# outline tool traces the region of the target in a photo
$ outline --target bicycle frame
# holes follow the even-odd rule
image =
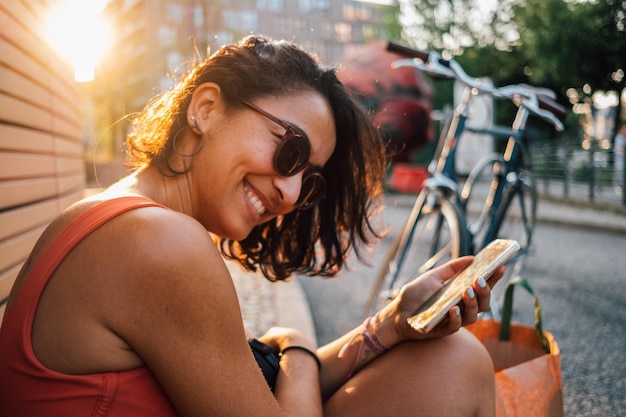
[[[486,203],[487,213],[486,218],[480,219],[488,225],[482,242],[476,247],[472,248],[471,254],[476,253],[497,237],[498,225],[493,221],[496,217],[503,201],[506,188],[520,187],[519,182],[531,180],[520,176],[521,172],[524,168],[524,156],[529,157],[522,142],[526,123],[530,113],[525,107],[519,106],[511,127],[496,126],[484,128],[475,128],[467,126],[466,131],[476,133],[485,133],[501,137],[509,137],[502,155],[502,166],[498,166],[499,170],[494,176]],[[470,191],[464,186],[460,199],[463,210],[466,215],[466,202]],[[476,231],[469,230],[472,235]],[[528,212],[522,215],[527,216]]]
[[[456,61],[443,59],[437,52],[422,52],[396,44],[390,43],[388,49],[418,59],[402,59],[392,63],[394,67],[409,66],[439,78],[458,79],[465,87],[461,99],[455,107],[452,116],[440,134],[435,154],[428,168],[429,175],[416,199],[408,219],[389,251],[375,282],[365,313],[371,314],[376,304],[399,289],[398,280],[410,247],[414,241],[416,229],[419,224],[427,236],[411,257],[424,263],[415,272],[419,275],[451,257],[474,254],[498,236],[500,229],[507,220],[509,209],[517,197],[521,208],[525,238],[529,242],[534,222],[534,210],[536,198],[531,178],[524,173],[525,167],[524,162],[525,150],[522,141],[527,120],[530,114],[536,115],[553,124],[559,131],[563,127],[556,114],[564,116],[566,110],[546,97],[547,91],[524,85],[517,85],[495,88],[467,75]],[[456,154],[458,145],[465,131],[490,134],[508,139],[503,153],[486,155],[483,162],[479,162],[465,181],[462,191],[458,190],[460,177],[456,170]],[[467,125],[473,97],[479,94],[487,94],[499,99],[511,100],[518,108],[511,126],[483,126],[475,127]],[[471,230],[467,222],[467,203],[476,180],[485,168],[491,168],[489,191],[481,211],[481,216],[475,230]],[[527,190],[531,190],[532,213],[527,213],[524,200]],[[475,236],[484,232],[480,242],[475,242]],[[526,219],[533,216],[533,223],[528,227]],[[442,230],[445,236],[441,242]]]

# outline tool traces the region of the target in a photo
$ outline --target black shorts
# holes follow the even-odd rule
[[[254,355],[255,359],[263,374],[273,393],[279,369],[279,358],[273,351],[272,347],[256,339],[249,339],[248,342]]]

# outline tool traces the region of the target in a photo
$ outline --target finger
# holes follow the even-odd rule
[[[463,323],[463,318],[460,306],[455,306],[448,312],[448,317],[447,330],[449,334],[451,334],[459,330]]]
[[[448,262],[444,265],[451,269],[455,274],[459,272],[469,266],[473,261],[474,257],[472,256],[465,256],[463,257],[457,258]]]
[[[474,289],[478,305],[478,312],[484,311],[488,309],[490,305],[490,295],[491,289],[487,283],[482,277],[473,282],[472,288]]]
[[[501,279],[504,274],[506,270],[506,268],[504,265],[500,265],[491,275],[487,280],[488,283],[491,288],[493,288],[497,282]]]
[[[463,297],[462,323],[466,325],[466,324],[470,324],[476,321],[479,311],[479,307],[475,291],[472,286],[464,292]]]
[[[442,283],[448,280],[465,268],[470,265],[473,260],[473,256],[464,256],[466,257],[457,258],[446,263],[445,264],[431,270],[428,274],[433,276],[440,280]]]

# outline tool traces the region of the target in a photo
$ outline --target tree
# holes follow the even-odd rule
[[[404,35],[407,42],[425,49],[430,48],[442,51],[456,57],[470,75],[477,76],[489,76],[498,85],[514,83],[526,83],[549,88],[557,92],[560,102],[567,105],[566,91],[573,88],[579,91],[579,97],[591,94],[597,90],[611,90],[621,93],[626,85],[626,0],[507,0],[497,2],[493,9],[485,10],[480,0],[419,0],[412,3],[410,10],[414,15],[412,22],[405,28]],[[487,13],[480,19],[476,18],[478,12]],[[482,22],[483,26],[475,24]]]
[[[598,91],[615,91],[619,97],[625,88],[626,52],[626,1],[606,0],[577,2],[562,0],[522,0],[513,7],[514,19],[519,29],[521,43],[517,49],[528,70],[530,83],[544,85],[560,93],[562,97],[569,95],[571,101],[590,101],[591,95]],[[615,126],[619,126],[621,110],[615,113]],[[577,94],[567,94],[568,90],[576,90]]]
[[[403,3],[403,7],[405,27],[405,39],[413,45],[423,49],[433,49],[442,51],[451,55],[459,55],[464,49],[475,46],[495,45],[499,48],[506,50],[515,40],[515,35],[511,25],[509,10],[512,0],[504,0],[496,2],[486,2],[482,0],[418,0]]]
[[[530,80],[535,83],[552,87],[564,94],[568,88],[581,88],[588,84],[592,90],[612,90],[621,91],[624,87],[624,79],[626,44],[626,2],[614,0],[576,2],[563,0],[520,0],[513,6],[514,20],[518,28],[521,43],[517,48],[527,66]]]

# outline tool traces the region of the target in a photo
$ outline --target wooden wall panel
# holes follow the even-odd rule
[[[85,180],[83,146],[81,139],[80,96],[71,68],[51,49],[41,31],[45,24],[43,17],[51,2],[40,0],[36,4],[31,0],[0,2],[0,317],[4,309],[4,303],[21,266],[28,256],[34,244],[49,222],[68,206],[82,197],[85,190]]]

